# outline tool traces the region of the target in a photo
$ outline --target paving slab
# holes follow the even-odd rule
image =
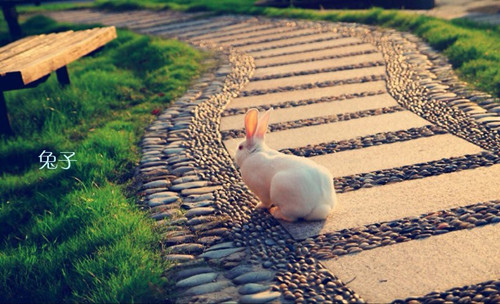
[[[316,70],[321,69],[328,68],[332,68],[357,64],[364,63],[374,62],[379,61],[384,59],[380,53],[373,53],[371,54],[365,54],[340,58],[320,60],[310,62],[298,63],[277,66],[264,68],[256,68],[253,77],[260,77],[281,74]],[[331,50],[331,54],[335,54],[335,50]]]
[[[191,39],[194,37],[208,33],[212,33],[214,31],[219,30],[229,25],[240,24],[233,20],[225,20],[227,21],[222,21],[215,24],[211,24],[206,26],[208,27],[203,27],[199,29],[194,30],[184,31],[181,33],[176,35],[178,39],[184,39],[182,40]]]
[[[425,137],[407,141],[381,145],[360,149],[344,151],[337,153],[311,157],[315,162],[328,168],[334,177],[338,177],[351,175],[379,170],[432,161],[447,158],[479,153],[483,151],[480,147],[451,134],[443,134],[429,137]]]
[[[276,31],[250,38],[243,39],[245,38],[238,39],[234,41],[222,42],[221,45],[235,45],[235,46],[247,44],[252,43],[252,44],[259,43],[263,42],[267,40],[273,40],[277,42],[281,40],[285,40],[289,41],[293,37],[295,37],[303,35],[304,38],[314,34],[319,34],[320,32],[316,29],[300,29],[289,27],[282,27],[276,29]]]
[[[265,25],[260,25],[261,29],[257,26],[254,28],[247,28],[244,33],[228,36],[224,36],[219,38],[211,39],[211,41],[227,45],[241,43],[256,41],[260,41],[266,39],[275,38],[279,38],[283,35],[287,35],[288,33],[293,32],[299,30],[295,27],[289,26],[276,26],[269,29],[269,24]],[[248,30],[253,30],[249,33]],[[310,30],[306,31],[310,33]]]
[[[228,108],[242,108],[263,105],[274,104],[289,101],[295,101],[300,100],[321,98],[323,97],[338,96],[344,94],[349,94],[372,91],[386,90],[386,81],[375,81],[370,82],[342,85],[329,87],[309,89],[288,91],[283,92],[252,96],[240,97],[233,99],[228,106]]]
[[[314,104],[288,108],[274,109],[270,117],[270,124],[276,123],[317,117],[322,116],[333,115],[345,113],[350,113],[364,110],[395,106],[398,104],[389,94],[382,94],[380,95],[370,96],[331,102]],[[244,120],[245,114],[231,116],[222,117],[220,127],[220,131],[235,129],[244,129]]]
[[[154,33],[155,34],[167,36],[178,36],[182,38],[184,36],[189,35],[196,32],[206,32],[206,30],[210,28],[214,29],[220,26],[228,25],[229,24],[233,24],[234,20],[232,18],[216,17],[211,20],[211,22],[207,24],[202,24],[187,26],[180,28],[155,30]]]
[[[461,171],[391,184],[337,194],[338,202],[337,208],[331,213],[325,221],[290,223],[282,223],[285,228],[292,234],[295,239],[303,239],[325,233],[338,231],[343,229],[359,227],[370,224],[393,220],[451,208],[470,205],[475,203],[498,199],[500,198],[500,188],[498,182],[498,176],[500,176],[500,164],[492,166]]]
[[[158,26],[157,26],[147,29],[142,30],[147,33],[152,33],[162,31],[164,32],[176,30],[183,29],[190,27],[194,28],[200,26],[206,26],[218,19],[212,18],[208,19],[191,20],[183,22]]]
[[[370,44],[360,44],[358,45],[340,47],[333,49],[329,49],[311,50],[299,53],[272,57],[266,58],[255,59],[255,64],[257,68],[267,65],[276,64],[282,64],[299,60],[321,58],[326,56],[339,55],[343,55],[358,52],[365,51],[369,51],[376,50],[375,47]]]
[[[374,66],[376,67],[359,68],[347,70],[331,72],[319,73],[291,77],[277,78],[277,79],[250,81],[244,90],[246,91],[270,89],[282,87],[309,84],[319,82],[350,79],[359,77],[363,77],[375,75],[385,75],[385,66]]]
[[[193,40],[209,40],[213,42],[216,42],[229,39],[233,37],[241,38],[242,37],[248,37],[248,35],[252,35],[256,32],[263,31],[268,29],[273,26],[266,23],[264,24],[248,21],[247,22],[243,21],[242,23],[229,26],[225,27],[223,31],[219,31],[203,35],[193,38]]]
[[[429,122],[408,111],[399,112],[367,117],[345,121],[286,130],[274,132],[266,134],[266,141],[269,147],[277,150],[287,148],[299,147],[333,141],[349,139],[361,136],[384,132],[408,129],[414,127],[421,127],[429,124]],[[244,138],[236,138],[223,141],[227,149],[233,156],[238,145]]]
[[[350,37],[344,37],[335,39],[317,42],[313,42],[306,44],[296,45],[278,48],[276,49],[270,49],[259,51],[252,51],[251,55],[255,57],[266,57],[280,55],[286,53],[299,52],[303,52],[325,48],[332,48],[343,45],[357,43],[361,43],[361,40],[356,38]]]
[[[239,50],[246,52],[252,53],[252,49],[256,51],[262,48],[270,48],[268,47],[277,48],[284,47],[289,45],[298,43],[303,44],[321,39],[329,39],[339,37],[339,35],[331,32],[324,33],[302,37],[291,38],[284,40],[259,43],[254,44],[246,46],[238,47]]]
[[[500,242],[498,241],[500,233],[500,224],[494,224],[475,228],[471,230],[462,230],[444,234],[425,239],[401,243],[365,251],[352,255],[345,255],[337,259],[324,261],[324,265],[344,282],[349,282],[349,287],[356,291],[367,303],[389,303],[396,299],[402,299],[413,296],[421,296],[436,290],[443,291],[451,288],[499,279],[500,275]]]

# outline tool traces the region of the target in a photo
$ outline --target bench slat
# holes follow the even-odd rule
[[[37,46],[39,42],[43,40],[47,35],[41,35],[37,36],[32,36],[19,40],[1,48],[0,51],[0,63],[4,62],[3,61],[18,55],[32,48]],[[50,34],[53,36],[54,34]]]
[[[41,39],[33,41],[30,45],[26,45],[24,49],[16,54],[4,60],[0,64],[0,74],[3,74],[7,72],[14,72],[27,63],[28,61],[33,60],[33,57],[45,56],[51,50],[57,47],[62,45],[67,40],[72,38],[74,33],[75,32],[69,31],[67,32],[59,33],[53,36],[46,36]]]
[[[0,62],[0,81],[8,81],[8,78],[17,79],[21,77],[24,84],[27,84],[40,78],[47,74],[64,66],[104,45],[108,42],[116,38],[116,32],[115,27],[108,27],[74,32],[71,31],[55,34],[55,36],[47,35],[39,35],[40,39],[33,38],[29,41],[39,44],[24,52],[20,52],[15,56],[10,56],[5,60]],[[17,49],[19,49],[23,44],[19,44]],[[25,44],[26,46],[31,44]]]
[[[22,67],[23,68],[19,71],[25,84],[35,80],[52,71],[60,68],[104,45],[108,42],[116,38],[116,31],[114,27],[99,28],[93,33],[88,35],[81,40],[73,43],[71,46],[60,49],[54,53],[39,58]]]

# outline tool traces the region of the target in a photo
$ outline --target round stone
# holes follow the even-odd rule
[[[253,283],[249,283],[242,285],[238,290],[239,293],[243,295],[249,294],[253,294],[264,291],[270,288],[269,286],[261,284]]]

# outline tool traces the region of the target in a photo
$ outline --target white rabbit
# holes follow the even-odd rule
[[[275,218],[288,221],[295,221],[299,219],[312,220],[324,220],[333,208],[337,201],[333,183],[333,177],[325,167],[319,165],[307,158],[284,154],[270,148],[264,143],[264,137],[267,130],[271,109],[266,112],[259,121],[258,116],[258,110],[250,108],[245,117],[246,140],[239,145],[236,152],[235,161],[240,168],[243,180],[248,187],[257,195],[261,202],[256,208],[267,208]]]

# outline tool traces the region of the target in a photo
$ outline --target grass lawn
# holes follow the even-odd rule
[[[6,97],[15,137],[0,139],[0,303],[30,302],[45,303],[78,302],[104,303],[121,302],[163,302],[168,295],[169,281],[161,276],[169,265],[161,258],[160,233],[148,215],[137,207],[131,185],[132,172],[139,159],[138,142],[146,126],[155,118],[155,114],[184,92],[193,78],[200,74],[204,68],[200,62],[210,54],[201,53],[182,43],[170,40],[154,39],[120,30],[117,38],[95,54],[78,60],[69,66],[72,85],[61,89],[54,75],[37,88],[6,92]],[[66,30],[75,27],[57,23],[45,17],[36,16],[23,23],[23,30],[29,34]],[[58,159],[62,159],[61,152],[75,152],[70,170],[63,170],[67,163],[60,163],[57,169],[42,169],[38,156],[44,151],[53,152]],[[6,26],[2,19],[0,23],[0,40],[6,41]]]
[[[144,7],[155,8],[166,8],[190,11],[211,11],[221,14],[225,13],[254,14],[276,17],[299,18],[303,19],[352,22],[389,27],[404,31],[409,31],[421,37],[436,49],[443,52],[449,59],[458,75],[474,87],[500,98],[500,26],[481,25],[459,19],[449,21],[437,18],[390,10],[375,9],[367,10],[327,10],[323,11],[291,8],[284,9],[257,7],[253,6],[254,0],[112,0],[98,0],[94,2],[97,7],[108,9],[128,9]]]

